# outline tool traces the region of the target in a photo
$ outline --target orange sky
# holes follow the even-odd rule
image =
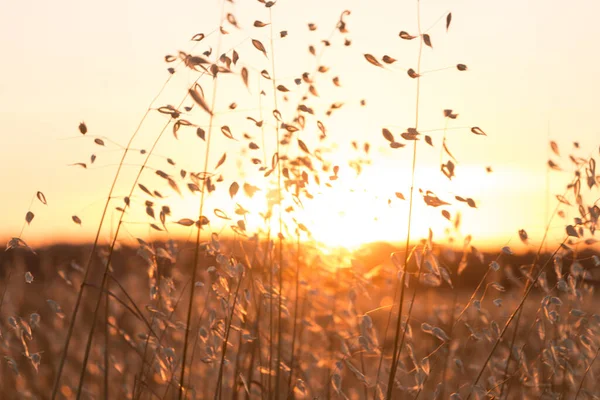
[[[470,71],[462,73],[452,69],[426,75],[421,79],[421,130],[438,129],[444,126],[442,110],[450,107],[461,115],[450,126],[481,126],[489,137],[474,136],[467,129],[448,131],[448,145],[459,161],[456,178],[450,183],[438,172],[440,132],[432,133],[437,148],[420,147],[417,168],[417,188],[432,189],[444,200],[457,194],[476,199],[477,211],[460,204],[449,210],[463,213],[463,232],[473,234],[476,244],[518,245],[517,229],[527,229],[533,246],[540,241],[546,216],[546,189],[552,194],[562,193],[568,173],[553,172],[547,189],[546,162],[549,154],[548,139],[555,140],[564,152],[563,159],[553,158],[563,166],[575,140],[581,142],[580,156],[598,155],[597,95],[600,91],[597,45],[600,29],[595,20],[600,8],[597,2],[583,1],[574,6],[551,5],[547,1],[465,2],[422,1],[423,26],[432,37],[433,49],[424,49],[423,71],[465,63]],[[163,56],[192,48],[189,39],[193,34],[214,32],[218,25],[220,6],[217,1],[127,2],[109,0],[99,3],[74,1],[0,4],[0,48],[5,60],[0,67],[1,180],[0,236],[18,236],[32,198],[39,189],[45,193],[49,207],[34,202],[35,219],[22,236],[28,243],[91,239],[121,151],[112,142],[101,148],[77,132],[78,123],[85,120],[92,135],[97,134],[124,145],[168,75]],[[342,167],[339,182],[309,205],[303,217],[318,239],[331,244],[350,245],[372,240],[401,240],[405,234],[407,202],[386,200],[399,191],[408,196],[411,148],[390,151],[380,132],[386,126],[397,135],[414,124],[415,83],[402,69],[415,68],[418,43],[399,40],[398,31],[416,32],[415,4],[395,1],[280,1],[273,9],[274,31],[288,30],[289,36],[275,42],[277,81],[291,89],[287,106],[280,97],[282,114],[289,118],[305,88],[296,88],[293,79],[316,66],[306,47],[328,37],[344,8],[353,11],[347,20],[352,46],[342,47],[340,34],[332,37],[333,46],[325,51],[321,63],[332,69],[318,79],[321,98],[311,103],[323,111],[332,101],[343,101],[345,106],[326,121],[329,144],[339,145],[333,156]],[[250,38],[263,41],[270,56],[269,28],[252,28],[253,20],[269,21],[268,11],[257,2],[240,0],[226,9],[236,15],[242,30],[223,24],[230,34],[223,37],[222,50],[237,49],[242,63],[250,66],[250,93],[246,91],[237,75],[222,80],[214,110],[224,110],[234,100],[240,112],[218,114],[215,126],[229,125],[238,139],[245,131],[259,140],[261,132],[244,118],[248,115],[258,118],[258,71],[271,68],[270,61],[251,46]],[[220,194],[210,195],[205,212],[220,230],[212,211],[216,206],[233,215],[234,204],[227,200],[226,188],[232,180],[247,180],[260,186],[260,175],[243,164],[244,179],[237,178],[236,155],[247,142],[232,143],[216,129],[209,165],[213,166],[225,151],[229,159],[221,169],[225,182]],[[156,154],[175,159],[179,167],[199,171],[205,146],[190,129],[177,140],[169,133],[161,140]],[[438,210],[425,207],[419,195],[415,196],[414,237],[424,236],[430,226],[440,238],[446,225]],[[349,143],[353,140],[372,143],[372,166],[357,180],[345,164],[353,155]],[[180,70],[155,105],[177,104],[197,74]],[[133,147],[147,149],[165,121],[164,115],[151,115]],[[195,217],[198,199],[172,197],[167,200],[174,210],[174,218]],[[147,235],[147,217],[132,214],[123,237]],[[365,62],[363,53],[391,56],[399,60],[392,68],[379,69]],[[137,167],[127,167],[115,194],[125,196]],[[196,53],[218,46],[215,32],[197,46]],[[92,152],[98,156],[93,168],[85,170],[67,164],[88,161]],[[270,81],[260,81],[267,94],[262,107],[273,109]],[[551,244],[563,239],[562,221],[551,228]],[[450,10],[453,15],[452,25],[446,34],[443,21],[434,23]],[[315,127],[303,136],[311,149],[317,145]],[[169,169],[164,158],[154,157],[149,164],[155,168]],[[199,124],[207,123],[206,115],[197,111],[189,117]],[[140,181],[158,185],[161,181],[150,173]],[[333,88],[331,77],[339,76],[343,87]],[[84,221],[81,227],[70,221],[74,213]],[[259,208],[265,205],[245,199],[245,206]],[[201,81],[206,94],[212,90],[211,81]],[[266,150],[274,152],[271,128]],[[309,21],[319,26],[315,33],[307,30]],[[133,155],[128,162],[138,164],[143,157]],[[487,165],[493,166],[493,174],[484,173]],[[367,107],[360,107],[359,100],[366,99]],[[103,239],[111,234],[109,222]],[[597,189],[589,198],[600,197]]]

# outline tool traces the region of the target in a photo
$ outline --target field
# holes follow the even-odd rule
[[[0,394],[1,399],[419,399],[600,399],[600,297],[600,257],[596,236],[600,215],[600,174],[595,167],[599,154],[597,131],[578,122],[559,134],[540,136],[498,132],[505,122],[502,107],[490,111],[477,104],[495,79],[474,72],[480,83],[466,85],[477,59],[459,49],[473,34],[456,24],[481,23],[476,16],[444,9],[436,2],[416,1],[373,9],[350,0],[357,13],[337,3],[300,5],[260,0],[246,3],[222,0],[217,8],[205,6],[212,28],[194,32],[182,46],[158,55],[162,82],[139,120],[112,120],[93,109],[98,92],[80,90],[87,114],[72,120],[69,107],[48,114],[64,115],[70,131],[58,143],[64,175],[30,155],[29,171],[9,163],[4,197],[11,206],[25,180],[20,173],[46,176],[17,210],[2,207],[7,244],[0,256]],[[516,104],[532,91],[524,84],[509,100]],[[32,154],[55,153],[36,141],[30,142]],[[123,86],[123,98],[106,96],[105,102],[123,105],[128,94]],[[481,124],[472,109],[485,114]],[[373,11],[383,22],[368,19]],[[516,49],[522,38],[511,37]],[[57,102],[68,97],[57,91]]]
[[[337,259],[325,259],[293,247],[284,249],[283,295],[267,268],[269,255],[263,243],[236,248],[236,243],[211,242],[202,254],[190,335],[189,365],[184,393],[190,398],[288,398],[383,398],[393,350],[395,316],[390,320],[390,309],[397,307],[397,267],[385,256],[394,246],[378,243],[341,256],[354,259],[352,268],[334,269]],[[524,303],[517,334],[515,321],[504,334],[503,328],[523,296],[525,279],[506,275],[505,268],[520,265],[526,270],[536,255],[485,254],[467,257],[467,270],[456,278],[458,262],[465,253],[424,246],[418,249],[427,252],[423,264],[431,269],[446,270],[452,278],[437,288],[423,270],[418,284],[417,266],[412,264],[403,313],[410,321],[394,380],[394,398],[467,398],[478,375],[482,373],[473,398],[498,397],[502,389],[509,398],[597,397],[593,369],[589,369],[598,351],[594,345],[600,323],[592,284],[582,278],[598,268],[598,260],[586,252],[577,266],[572,253],[563,249],[553,266],[549,254],[540,255],[540,267],[551,266]],[[108,283],[109,302],[96,317],[96,330],[87,362],[82,398],[98,398],[108,388],[108,398],[177,398],[186,318],[183,294],[189,286],[193,247],[182,243],[156,244],[118,249]],[[60,359],[71,312],[84,276],[82,269],[90,255],[90,246],[56,246],[38,250],[36,256],[18,249],[4,253],[1,263],[4,272],[2,312],[10,317],[3,321],[2,387],[5,398],[46,398],[56,377],[56,361]],[[88,282],[58,391],[60,397],[71,398],[77,393],[82,364],[102,277],[94,272]],[[94,267],[102,267],[104,250],[92,258]],[[557,281],[554,273],[560,266],[564,279]],[[279,376],[272,365],[278,361],[281,367]],[[26,272],[32,273],[33,281],[27,284]]]

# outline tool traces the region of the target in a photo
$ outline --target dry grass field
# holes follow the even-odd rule
[[[394,245],[370,244],[352,254],[327,257],[292,247],[285,249],[282,292],[269,272],[267,242],[256,245],[212,241],[203,248],[189,340],[190,352],[184,393],[190,398],[339,398],[359,399],[384,396],[385,382],[391,368],[395,317],[389,311],[398,306],[397,268],[386,254],[393,254]],[[508,398],[592,398],[599,395],[591,365],[596,356],[600,320],[593,280],[599,258],[589,251],[576,255],[564,249],[554,256],[541,254],[538,267],[546,269],[523,305],[518,331],[515,322],[502,332],[524,295],[527,270],[537,255],[467,254],[467,270],[457,277],[457,267],[464,254],[424,244],[416,248],[424,253],[420,275],[416,264],[410,264],[403,319],[410,319],[394,381],[394,398],[467,398],[478,375],[483,374],[473,392],[474,398],[498,398],[503,389]],[[118,249],[104,292],[110,301],[95,318],[96,327],[83,381],[81,398],[99,398],[107,388],[109,398],[177,398],[186,325],[185,294],[189,286],[193,246],[173,242]],[[56,246],[37,250],[36,254],[17,248],[4,253],[1,262],[3,275],[2,382],[4,398],[47,398],[56,377],[57,360],[61,358],[70,315],[83,281],[83,267],[91,255],[91,246]],[[103,277],[98,272],[89,276],[58,392],[59,398],[72,398],[77,393],[83,358]],[[106,257],[105,248],[92,257],[92,266],[98,271]],[[354,260],[350,268],[334,269],[343,256]],[[281,366],[279,377],[273,368],[276,361]]]
[[[467,110],[454,110],[446,85],[459,91],[471,68],[442,51],[453,39],[453,11],[439,10],[439,14],[422,16],[421,0],[408,7],[417,12],[406,27],[398,26],[393,47],[386,55],[379,41],[367,52],[360,35],[353,36],[353,13],[342,8],[328,28],[305,21],[289,32],[275,22],[279,1],[255,1],[256,15],[236,13],[236,3],[223,0],[217,27],[192,36],[182,49],[174,49],[165,59],[165,80],[133,132],[115,134],[98,129],[93,122],[73,121],[68,143],[82,144],[64,163],[84,176],[78,183],[81,199],[71,195],[66,205],[42,191],[33,194],[20,231],[9,234],[5,252],[0,253],[0,399],[600,399],[600,299],[595,291],[600,281],[600,260],[595,237],[600,216],[600,173],[596,169],[598,147],[583,147],[576,138],[539,143],[539,149],[547,152],[545,205],[529,204],[525,198],[492,212],[514,222],[521,203],[529,214],[545,208],[543,227],[533,235],[526,225],[506,245],[489,239],[484,250],[469,229],[476,228],[490,237],[499,229],[487,220],[492,214],[478,214],[483,203],[477,196],[495,166],[467,160],[492,151],[500,141]],[[377,109],[362,120],[358,116],[372,104],[345,86],[370,88],[385,80],[380,92],[390,110]],[[49,222],[54,207],[73,207],[72,216],[56,226]],[[344,78],[360,66],[370,71],[354,80]],[[103,194],[92,205],[83,200],[92,189]],[[34,233],[46,222],[56,237]],[[365,119],[379,128],[361,134]],[[387,156],[388,170],[374,168]],[[453,60],[449,65],[436,64],[436,57]],[[439,108],[434,89],[448,105]],[[518,187],[520,176],[516,174],[507,180]],[[389,93],[398,80],[407,86]],[[480,150],[486,140],[492,150]]]

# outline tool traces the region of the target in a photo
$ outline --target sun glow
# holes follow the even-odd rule
[[[320,185],[311,180],[304,189],[309,194],[293,197],[290,190],[282,189],[281,214],[278,203],[277,178],[272,177],[268,188],[260,187],[250,196],[242,189],[231,199],[222,189],[207,196],[203,213],[210,221],[209,230],[220,234],[231,235],[241,225],[244,235],[251,236],[258,233],[260,240],[270,237],[275,239],[280,231],[279,219],[281,215],[281,232],[287,242],[295,242],[299,236],[301,241],[323,251],[332,251],[339,249],[353,251],[365,244],[381,241],[400,243],[406,240],[411,180],[410,169],[393,161],[380,161],[364,167],[359,174],[346,163],[340,162],[339,172],[333,179],[330,172],[320,174]],[[433,230],[437,242],[445,242],[457,213],[461,212],[462,230],[477,237],[486,233],[487,225],[475,217],[479,211],[455,199],[455,194],[477,199],[476,206],[486,205],[490,200],[482,196],[489,190],[486,185],[499,185],[500,181],[488,176],[483,168],[457,167],[457,176],[450,181],[434,168],[417,168],[415,175],[414,201],[411,222],[411,242],[417,241],[428,236],[429,229]],[[176,209],[188,210],[180,217],[189,217],[199,210],[197,196],[185,196],[184,203]],[[451,204],[434,207],[424,204],[422,187],[427,188],[442,200]],[[442,216],[442,210],[448,211],[449,219]],[[230,181],[221,185],[231,185]],[[245,182],[239,181],[242,188]],[[252,177],[248,177],[249,182],[253,181]]]
[[[349,250],[354,250],[367,243],[378,241],[399,242],[405,240],[409,208],[410,171],[402,167],[394,167],[388,163],[365,167],[359,175],[352,168],[340,168],[338,175],[332,180],[327,176],[320,185],[312,184],[307,187],[310,197],[295,202],[289,199],[289,194],[284,192],[283,208],[281,214],[284,238],[291,239],[297,235],[296,229],[298,222],[304,228],[299,231],[302,241],[310,241],[324,249],[343,248]],[[453,192],[447,193],[447,178],[443,177],[439,171],[432,169],[417,169],[411,231],[412,241],[428,236],[429,227],[433,229],[441,240],[445,230],[453,224],[441,215],[441,211],[445,207],[431,207],[426,205],[418,188],[421,183],[437,193],[441,199],[456,203]],[[265,221],[260,215],[265,215],[267,208],[267,196],[275,203],[277,190],[266,191],[262,189],[250,199],[240,200],[244,208],[252,211],[244,216],[249,232],[266,230]],[[458,186],[468,194],[478,190],[477,172],[465,168],[463,172],[469,176]],[[269,228],[274,232],[279,232],[279,207],[275,204],[273,208]]]
[[[353,251],[368,243],[384,241],[398,244],[406,241],[409,209],[411,170],[405,161],[380,158],[361,169],[359,174],[352,166],[351,152],[341,152],[326,172],[318,169],[319,184],[311,177],[298,198],[292,195],[294,187],[282,188],[281,231],[286,243],[293,243],[299,239],[306,246],[311,246],[323,252]],[[458,164],[455,177],[450,182],[436,167],[416,167],[410,234],[412,243],[428,236],[430,227],[437,243],[447,242],[456,214],[461,213],[461,232],[472,235],[479,243],[493,240],[492,232],[498,229],[518,231],[508,226],[512,222],[490,213],[483,219],[479,217],[486,208],[499,207],[511,194],[510,190],[515,190],[511,171],[487,173],[484,168]],[[210,222],[202,236],[205,240],[212,231],[227,238],[238,233],[251,237],[256,234],[260,240],[275,239],[280,231],[276,170],[266,182],[261,174],[246,176],[236,182],[240,188],[233,198],[227,190],[233,181],[225,178],[215,191],[207,194],[202,213]],[[174,213],[163,232],[148,229],[145,223],[156,222],[140,209],[132,209],[128,215],[127,231],[132,239],[147,232],[157,239],[178,238],[190,241],[194,236],[193,227],[179,225],[177,221],[183,219],[198,219],[199,195],[187,192],[181,197],[173,196],[167,201]],[[425,205],[421,188],[431,191],[442,200],[451,204],[434,207]],[[477,209],[455,199],[457,195],[474,198]],[[251,195],[243,189],[246,183],[258,186]],[[332,171],[334,165],[339,165],[338,172],[333,176]],[[441,214],[446,210],[449,220]]]

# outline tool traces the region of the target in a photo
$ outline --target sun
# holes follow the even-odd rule
[[[369,243],[380,242],[400,243],[405,241],[407,236],[410,192],[410,170],[395,163],[384,160],[368,166],[359,173],[343,162],[339,162],[340,167],[333,181],[329,172],[322,175],[320,184],[312,182],[302,189],[307,192],[294,199],[290,190],[282,189],[282,204],[280,213],[276,176],[267,186],[257,187],[250,195],[241,189],[235,197],[217,191],[209,195],[203,212],[210,221],[210,230],[227,236],[234,234],[232,226],[238,225],[242,220],[247,237],[257,234],[261,240],[268,237],[275,238],[280,231],[279,217],[281,216],[281,231],[286,242],[295,242],[299,235],[302,242],[324,252],[345,251],[352,252]],[[481,179],[475,179],[477,174],[465,167],[461,172],[466,176],[454,178],[452,183],[435,168],[417,169],[410,230],[410,238],[413,243],[428,236],[430,228],[434,233],[436,241],[446,241],[446,232],[453,224],[452,219],[458,211],[453,191],[449,190],[449,184],[460,187],[459,193],[473,193]],[[420,186],[433,191],[439,198],[453,204],[435,207],[426,205]],[[188,199],[186,210],[197,210],[197,200]],[[258,185],[260,180],[249,177],[248,181]],[[242,188],[246,182],[240,180],[239,184]],[[446,210],[446,216],[450,215],[450,220],[441,213]]]
[[[298,219],[310,229],[311,237],[317,242],[327,247],[354,250],[363,245],[375,242],[402,242],[406,239],[409,215],[410,175],[408,170],[393,167],[388,164],[365,169],[359,176],[350,171],[340,172],[338,179],[330,186],[320,187],[299,212]],[[447,210],[451,220],[458,211],[454,199],[454,192],[449,190],[450,181],[437,170],[429,168],[417,170],[411,221],[411,242],[428,236],[430,228],[435,233],[438,240],[444,240],[446,230],[454,223],[442,214],[442,209]],[[419,182],[452,205],[433,207],[426,204],[423,194],[419,190]],[[477,179],[462,179],[461,189],[468,193],[476,189]],[[473,174],[467,168],[465,174]]]

